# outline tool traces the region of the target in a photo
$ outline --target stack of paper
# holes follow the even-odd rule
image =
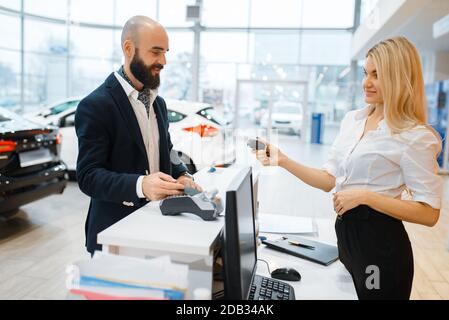
[[[68,276],[67,281],[67,285],[71,293],[77,295],[83,295],[86,299],[105,300],[123,300],[176,299],[184,299],[187,290],[188,280],[188,266],[179,264],[172,263],[168,256],[151,259],[142,259],[108,254],[101,252],[96,252],[93,259],[85,261],[80,261],[68,267],[67,270]]]

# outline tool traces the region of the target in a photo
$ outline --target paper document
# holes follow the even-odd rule
[[[164,256],[151,259],[143,259],[109,254],[102,252],[96,252],[93,259],[79,261],[67,268],[67,285],[71,293],[85,296],[88,299],[183,299],[187,290],[188,282],[188,266],[182,264],[172,263],[168,256]]]
[[[283,215],[259,213],[259,231],[269,233],[288,233],[292,234],[307,233],[312,233],[316,232],[315,227],[314,229],[313,219],[309,217],[299,217]]]

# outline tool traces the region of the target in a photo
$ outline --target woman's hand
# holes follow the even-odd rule
[[[256,138],[260,141],[263,142],[266,146],[265,150],[254,150],[251,152],[255,153],[257,159],[265,166],[281,166],[281,165],[287,158],[278,148],[259,138]]]
[[[337,215],[341,216],[348,211],[358,206],[366,203],[366,199],[369,191],[365,190],[344,190],[334,194],[333,199],[334,209]]]

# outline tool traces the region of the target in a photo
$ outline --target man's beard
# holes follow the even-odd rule
[[[157,89],[160,84],[160,80],[159,73],[153,76],[151,72],[155,69],[160,69],[161,71],[164,67],[160,64],[153,64],[149,66],[144,63],[140,57],[138,49],[136,48],[135,54],[130,64],[130,69],[134,77],[143,84],[145,88],[153,89]]]

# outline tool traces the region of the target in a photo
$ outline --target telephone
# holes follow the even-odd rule
[[[194,189],[186,188],[185,192],[186,194],[182,195],[170,196],[160,202],[160,208],[163,215],[172,215],[170,216],[178,215],[182,213],[191,213],[196,215],[206,221],[211,221],[216,219],[223,210],[222,200],[217,196],[218,190],[216,189],[209,191],[200,192]]]

